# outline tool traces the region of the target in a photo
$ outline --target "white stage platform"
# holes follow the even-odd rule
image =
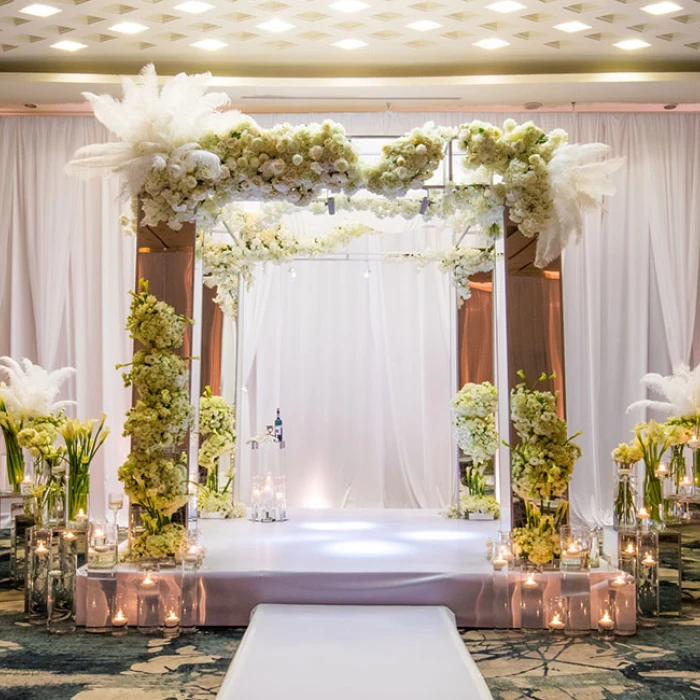
[[[519,572],[495,574],[486,557],[486,542],[497,534],[498,522],[450,520],[441,517],[436,511],[399,509],[347,509],[343,510],[292,510],[285,523],[255,523],[245,520],[200,520],[206,554],[202,570],[202,624],[208,626],[247,626],[252,610],[261,603],[333,605],[404,605],[445,606],[454,612],[459,627],[519,627]],[[582,591],[598,587],[611,577],[611,570],[603,567],[588,574],[568,574],[569,584]],[[118,572],[119,585],[135,587],[138,575],[135,567],[121,565]],[[85,624],[85,577],[79,578],[77,624]],[[558,595],[562,577],[557,571],[546,575],[546,596]],[[592,627],[597,609],[593,590],[591,605]],[[177,577],[178,571],[163,574],[163,580]]]
[[[431,697],[441,700],[491,700],[491,695],[482,676],[457,632],[453,614],[443,607],[312,606],[261,605],[255,609],[250,625],[236,653],[217,696],[218,700],[269,700],[276,697],[292,700],[424,700]]]

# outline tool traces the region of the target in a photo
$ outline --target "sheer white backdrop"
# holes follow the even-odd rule
[[[625,406],[644,395],[637,379],[647,371],[668,372],[672,361],[700,361],[700,326],[697,321],[698,265],[700,238],[700,173],[696,155],[700,146],[700,114],[510,114],[519,121],[533,118],[544,128],[563,127],[578,141],[602,140],[611,144],[616,155],[627,156],[626,166],[616,177],[620,193],[609,200],[606,214],[588,218],[584,243],[565,252],[564,271],[568,417],[573,430],[582,429],[584,456],[577,468],[571,489],[574,514],[599,523],[610,518],[612,472],[608,453],[642,415],[625,415]],[[96,510],[104,501],[104,491],[116,486],[116,470],[127,448],[119,429],[129,398],[113,365],[129,357],[130,349],[123,328],[128,304],[127,291],[133,283],[133,242],[120,236],[116,182],[77,182],[62,175],[63,164],[78,146],[107,138],[103,128],[90,117],[0,117],[0,144],[4,167],[0,171],[0,329],[0,354],[29,357],[48,367],[74,363],[80,373],[70,390],[81,415],[96,415],[105,408],[114,432],[93,475]],[[430,119],[450,126],[475,118],[499,123],[508,115],[447,113],[331,114],[352,133],[399,134]],[[277,115],[259,116],[260,124],[318,121],[326,115]]]

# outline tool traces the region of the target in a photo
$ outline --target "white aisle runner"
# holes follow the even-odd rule
[[[363,700],[490,700],[492,696],[457,631],[453,614],[447,608],[428,606],[348,606],[278,605],[262,604],[257,607],[217,697],[222,700]]]

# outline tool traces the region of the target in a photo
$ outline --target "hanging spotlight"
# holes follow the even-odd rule
[[[327,203],[328,211],[330,215],[334,215],[335,213],[335,201],[334,197],[330,197],[327,199]]]
[[[430,201],[427,195],[425,195],[421,203],[420,210],[420,214],[424,216],[427,212],[430,205]]]
[[[298,276],[297,275],[295,268],[290,263],[288,270],[289,274],[292,279],[294,279]]]

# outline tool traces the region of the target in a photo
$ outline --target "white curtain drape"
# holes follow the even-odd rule
[[[257,116],[262,125],[319,121],[329,117],[343,124],[350,134],[399,134],[428,120],[453,126],[475,118],[498,123],[510,115],[518,121],[533,119],[545,129],[563,127],[579,141],[602,140],[611,144],[615,154],[628,158],[624,170],[617,175],[618,195],[608,200],[606,214],[588,217],[583,243],[566,251],[564,273],[568,419],[572,430],[583,430],[584,457],[578,465],[571,490],[573,514],[590,522],[610,521],[612,469],[608,453],[617,442],[628,439],[633,423],[644,415],[627,415],[624,407],[645,395],[637,380],[647,371],[669,372],[672,362],[700,359],[700,325],[697,321],[700,195],[697,155],[700,129],[700,114],[665,114],[389,113],[375,114],[281,114]],[[4,168],[0,169],[0,204],[4,205],[0,228],[0,352],[50,365],[75,364],[80,372],[71,394],[79,399],[79,415],[98,415],[104,408],[114,429],[104,455],[105,471],[97,464],[94,479],[106,479],[104,491],[116,484],[116,470],[127,447],[119,437],[122,416],[130,400],[111,365],[130,356],[130,345],[123,330],[128,301],[126,292],[133,284],[133,242],[120,236],[116,182],[77,183],[62,175],[63,163],[78,145],[107,139],[103,128],[90,117],[0,117],[0,143]]]
[[[423,226],[421,222],[381,221],[367,214],[352,217],[385,232],[382,236],[365,237],[346,248],[355,257],[344,261],[321,260],[296,261],[293,266],[259,268],[254,285],[242,298],[244,387],[241,410],[243,435],[260,434],[273,422],[276,407],[281,408],[285,427],[286,449],[283,454],[289,505],[323,507],[440,507],[451,501],[456,488],[456,468],[451,457],[452,444],[450,423],[452,349],[449,278],[434,266],[419,271],[414,264],[380,263],[375,254],[448,246],[453,233],[444,227]],[[289,225],[305,236],[322,235],[348,217],[340,213],[335,217],[295,215]],[[240,498],[248,493],[253,456],[247,449],[238,474]]]
[[[68,412],[81,418],[98,417],[105,410],[112,433],[91,468],[91,507],[98,515],[104,512],[107,492],[118,490],[117,470],[128,451],[128,443],[120,436],[123,417],[130,404],[130,396],[114,366],[119,362],[128,362],[133,351],[123,328],[129,303],[127,291],[133,287],[135,250],[133,240],[123,236],[120,226],[119,181],[111,180],[80,181],[62,173],[65,164],[77,147],[109,138],[105,129],[92,118],[1,117],[0,138],[4,168],[0,171],[0,196],[4,205],[0,234],[0,355],[28,358],[49,369],[72,365],[78,369],[76,378],[67,386],[63,396],[78,401]]]

